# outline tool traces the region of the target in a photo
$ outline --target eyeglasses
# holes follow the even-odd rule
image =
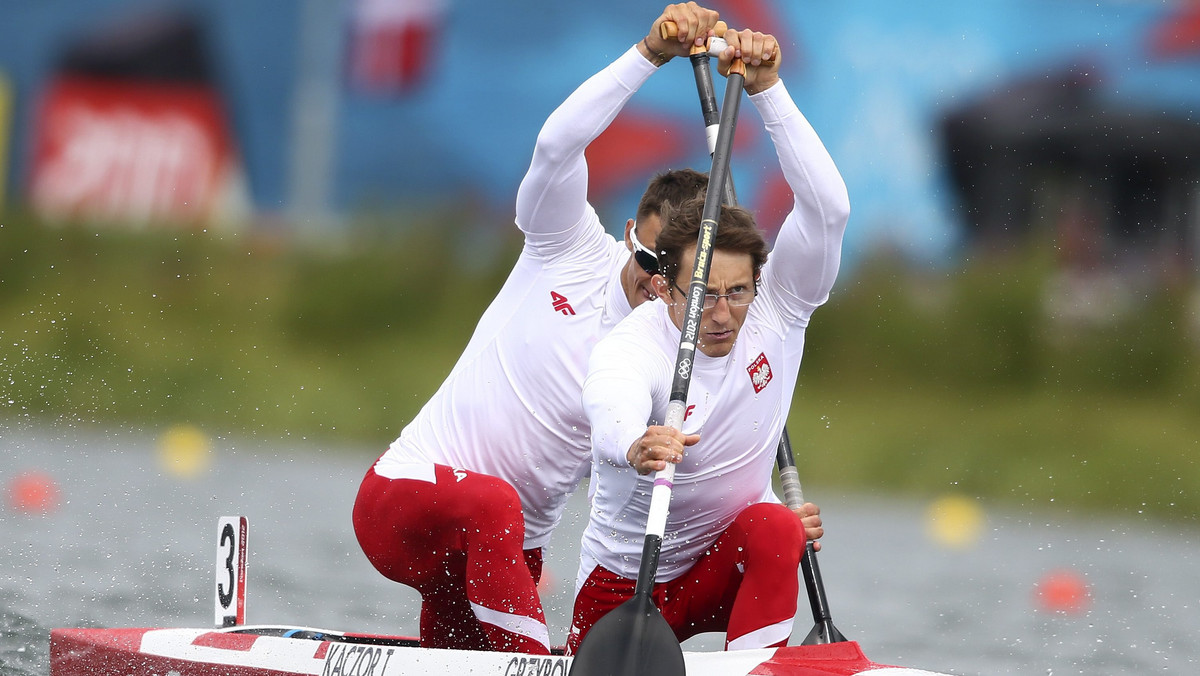
[[[707,310],[714,308],[720,298],[725,298],[731,307],[739,307],[749,305],[754,299],[756,295],[756,288],[735,287],[733,290],[725,294],[706,293],[704,299],[703,309]],[[686,298],[688,294],[674,282],[671,282],[675,289]]]
[[[637,237],[636,226],[636,221],[630,231],[631,240],[634,247],[633,256],[638,265],[649,275],[654,275],[659,273],[659,264],[657,256],[653,251],[643,245]]]

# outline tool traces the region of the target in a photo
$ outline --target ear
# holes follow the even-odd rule
[[[673,302],[670,291],[670,285],[663,275],[657,274],[652,277],[651,282],[656,293],[663,302],[669,304]]]
[[[635,250],[632,243],[632,230],[635,224],[635,220],[631,218],[627,220],[624,231],[624,244],[631,253]]]

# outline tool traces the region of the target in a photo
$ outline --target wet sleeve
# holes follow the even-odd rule
[[[635,48],[631,48],[613,63],[584,82],[548,117],[537,138],[530,166],[518,189],[516,204],[516,223],[525,235],[527,250],[546,257],[570,248],[576,239],[586,235],[576,231],[597,219],[587,217],[592,211],[587,202],[588,170],[584,153],[588,145],[608,127],[633,94],[656,69]]]
[[[834,162],[815,131],[791,98],[782,81],[750,98],[759,112],[776,149],[782,172],[794,196],[793,208],[780,228],[775,245],[762,272],[762,283],[786,321],[793,324],[806,322],[813,310],[827,300],[840,266],[842,241],[849,215],[849,200],[845,184]]]
[[[647,341],[643,340],[642,344],[633,344],[633,335],[611,334],[598,343],[591,355],[582,393],[582,403],[591,427],[593,462],[628,468],[627,450],[646,430],[653,417],[655,395],[661,395],[661,366],[657,365],[647,349]]]

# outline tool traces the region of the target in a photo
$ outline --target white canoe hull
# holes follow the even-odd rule
[[[130,674],[157,674],[161,676],[426,676],[433,674],[469,674],[473,676],[567,676],[572,658],[560,656],[543,657],[509,653],[419,648],[409,639],[308,630],[336,640],[279,637],[287,628],[240,627],[218,630],[201,628],[148,629],[54,629],[51,633],[51,676],[126,676]],[[684,652],[687,676],[857,676],[946,676],[935,672],[875,664],[866,658],[855,641],[825,645],[724,652]]]

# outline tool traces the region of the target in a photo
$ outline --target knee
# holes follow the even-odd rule
[[[747,508],[738,518],[746,532],[746,545],[748,554],[752,557],[756,555],[769,555],[798,565],[805,543],[805,534],[800,520],[793,512],[783,505],[771,503],[758,503]]]
[[[472,487],[468,492],[471,497],[465,506],[473,527],[468,529],[468,539],[479,538],[486,541],[515,541],[519,546],[524,538],[524,520],[520,499],[515,489],[507,482],[499,478],[486,476],[485,480]]]
[[[477,475],[484,481],[478,482],[482,485],[473,486],[469,493],[474,497],[473,509],[509,514],[520,514],[522,509],[520,498],[515,488],[505,480],[489,475]]]

